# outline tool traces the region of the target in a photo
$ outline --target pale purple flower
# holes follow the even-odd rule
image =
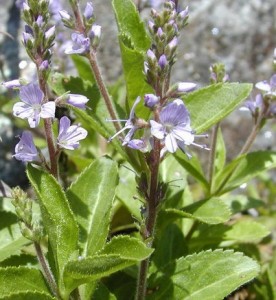
[[[55,34],[55,26],[53,26],[49,28],[45,33],[45,38],[48,39],[53,38]]]
[[[73,43],[70,47],[66,48],[65,53],[68,54],[84,54],[89,52],[90,48],[90,40],[82,34],[77,33],[73,33],[71,36]]]
[[[9,89],[17,88],[21,87],[21,84],[19,79],[17,79],[13,80],[0,83],[5,87]]]
[[[30,132],[26,131],[25,130],[22,134],[22,135],[19,142],[15,147],[15,154],[13,155],[16,159],[24,162],[39,161],[40,161],[40,158],[37,150],[34,144],[32,135]]]
[[[269,84],[267,81],[263,81],[256,83],[255,87],[260,90],[264,92],[265,92],[266,95],[272,96],[276,96],[276,74],[274,74],[271,78]]]
[[[95,38],[100,39],[101,37],[101,26],[96,24],[94,24],[91,29],[91,30],[90,34],[89,34],[92,39]]]
[[[168,62],[165,54],[162,54],[159,59],[158,63],[161,69],[164,69],[168,64]]]
[[[113,136],[110,139],[109,137],[109,142],[112,140],[121,133],[126,130],[129,130],[124,139],[122,145],[127,145],[130,141],[136,130],[140,128],[140,124],[136,121],[138,120],[135,115],[135,109],[138,104],[140,101],[140,97],[137,97],[137,98],[134,103],[130,112],[129,118],[126,120],[108,120],[106,121],[117,122],[123,121],[126,122],[124,127],[120,130]]]
[[[41,71],[44,71],[48,69],[49,67],[49,61],[48,60],[44,60],[44,62],[43,60],[39,67],[40,72]]]
[[[92,2],[88,2],[86,5],[84,12],[84,14],[83,14],[86,19],[88,20],[92,18],[93,14],[93,7]]]
[[[263,108],[264,107],[263,98],[261,94],[257,94],[254,101],[253,99],[247,101],[244,103],[244,107],[240,110],[244,110],[245,109],[250,111],[253,117],[259,116],[258,115],[259,113]]]
[[[18,9],[23,9],[23,3],[27,2],[25,1],[27,0],[16,0],[15,5],[16,5]]]
[[[37,18],[36,22],[39,27],[42,27],[43,23],[43,18],[40,14]]]
[[[87,137],[87,131],[79,125],[71,125],[70,119],[65,116],[60,119],[59,128],[59,134],[57,139],[57,143],[59,147],[64,148],[70,150],[74,150],[78,148],[79,146],[79,141]]]
[[[196,88],[197,85],[195,83],[189,82],[179,82],[177,85],[177,91],[180,93],[184,93],[192,91]]]
[[[23,42],[26,47],[28,41],[30,40],[33,41],[34,37],[33,39],[33,35],[27,32],[24,32],[22,33],[23,37]]]
[[[13,112],[14,116],[24,119],[28,119],[29,124],[31,128],[37,127],[41,118],[54,118],[55,114],[55,103],[52,101],[43,104],[44,95],[37,84],[32,83],[21,87],[19,95],[22,102],[18,102],[14,104],[13,108]]]
[[[159,103],[160,98],[157,96],[153,94],[145,94],[144,99],[144,103],[146,107],[152,108],[157,104]]]
[[[68,21],[71,20],[71,16],[70,15],[67,11],[63,10],[61,10],[60,12],[59,10],[60,17],[63,19]]]
[[[177,47],[178,43],[178,39],[179,38],[175,37],[168,43],[168,47],[172,53],[173,50],[174,52]]]
[[[202,146],[194,143],[195,134],[191,128],[190,123],[190,118],[189,113],[181,99],[175,99],[174,101],[168,104],[161,110],[160,115],[160,123],[153,120],[150,121],[151,127],[151,134],[158,139],[162,140],[164,144],[164,148],[162,150],[162,154],[166,151],[173,153],[179,148],[189,156],[184,146],[193,144],[202,148],[206,148],[206,146]]]
[[[73,106],[77,107],[81,109],[85,109],[86,108],[86,104],[89,100],[88,98],[82,95],[76,94],[68,94],[67,103]]]

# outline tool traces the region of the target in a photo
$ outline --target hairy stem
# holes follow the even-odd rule
[[[42,250],[40,245],[38,242],[34,242],[34,245],[35,249],[38,259],[43,271],[43,274],[54,296],[60,299],[58,288],[53,275],[51,271],[47,261]]]
[[[52,122],[50,118],[46,118],[45,120],[44,118],[44,127],[45,133],[48,149],[50,160],[50,171],[53,176],[58,179],[58,162],[56,154],[56,149],[53,134],[52,126]],[[40,73],[38,70],[39,83],[40,87],[44,94],[44,102],[48,102],[47,88],[47,84],[44,78]]]
[[[156,221],[157,216],[158,194],[158,176],[160,160],[160,142],[156,139],[154,139],[154,145],[152,154],[150,167],[151,169],[150,185],[147,212],[146,226],[145,230],[142,234],[144,239],[147,243],[147,246],[150,247],[152,246],[154,238],[154,232]],[[136,300],[144,300],[146,295],[147,283],[147,276],[150,258],[146,258],[148,259],[143,260],[140,265],[137,283]]]
[[[89,54],[87,56],[94,74],[97,85],[103,98],[111,119],[115,120],[118,119],[118,118],[115,112],[110,96],[106,87],[103,79],[97,62],[96,54],[92,49]],[[118,132],[121,128],[120,123],[118,122],[113,122],[115,128]]]

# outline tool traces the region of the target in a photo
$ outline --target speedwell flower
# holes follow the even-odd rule
[[[28,119],[29,124],[31,128],[37,127],[41,118],[54,118],[55,114],[55,103],[52,101],[43,104],[44,95],[37,84],[32,83],[21,87],[20,90],[19,96],[22,102],[17,102],[13,107],[13,112],[14,116],[24,119]]]
[[[121,133],[126,130],[130,130],[129,131],[126,135],[122,143],[123,146],[128,144],[133,136],[136,130],[140,129],[138,128],[143,128],[147,126],[147,123],[143,120],[140,119],[135,116],[135,109],[138,104],[140,101],[140,97],[137,97],[137,98],[134,103],[130,112],[129,118],[126,120],[108,120],[106,121],[117,122],[123,121],[126,122],[124,127],[120,130],[113,136],[110,139],[109,137],[109,142],[111,141],[117,136]]]
[[[84,54],[89,52],[90,46],[90,39],[86,37],[82,34],[76,33],[72,33],[71,37],[73,42],[70,47],[66,48],[65,53],[68,54]]]
[[[255,84],[256,88],[266,93],[265,94],[265,95],[272,96],[276,97],[276,74],[274,74],[271,78],[269,83],[266,81],[262,81]]]
[[[186,145],[195,145],[201,148],[208,148],[204,145],[199,145],[194,142],[195,134],[191,128],[190,123],[190,118],[189,113],[181,99],[175,99],[174,101],[168,104],[161,110],[159,118],[160,118],[160,123],[153,120],[150,121],[151,127],[151,134],[158,139],[162,140],[164,144],[164,148],[162,150],[162,154],[166,151],[173,153],[179,148],[189,156],[185,148]]]
[[[15,154],[13,155],[16,159],[24,162],[39,161],[40,161],[40,158],[37,150],[34,144],[32,135],[30,132],[26,131],[25,130],[22,134],[22,135],[19,142],[15,147]]]
[[[64,148],[70,150],[74,150],[78,148],[79,146],[79,141],[83,139],[87,136],[87,131],[83,128],[78,125],[71,125],[70,119],[68,117],[64,116],[60,119],[59,128],[59,134],[57,139],[57,143],[59,147]]]

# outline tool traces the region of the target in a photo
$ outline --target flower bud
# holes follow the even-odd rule
[[[184,93],[192,91],[196,88],[197,85],[195,83],[189,82],[179,82],[177,85],[177,92],[182,93]]]
[[[12,89],[21,87],[22,84],[21,83],[19,79],[17,79],[13,80],[0,83],[5,87],[9,89]]]
[[[49,28],[45,33],[45,37],[48,41],[48,39],[52,39],[55,35],[55,26],[53,26]]]
[[[68,94],[67,100],[67,104],[69,104],[73,106],[77,107],[81,109],[85,109],[86,105],[86,104],[89,100],[88,98],[82,95],[74,94]]]
[[[44,60],[44,62],[43,60],[39,67],[40,72],[41,71],[45,71],[48,70],[49,66],[49,61],[48,60]]]
[[[93,9],[92,2],[88,2],[86,5],[84,12],[84,14],[83,14],[86,20],[88,20],[92,18],[93,14]]]
[[[92,42],[92,46],[95,48],[97,48],[100,42],[101,36],[101,26],[99,25],[93,25],[90,32],[89,36]]]
[[[60,10],[62,11],[59,11],[60,16],[62,20],[65,20],[70,21],[71,19],[71,18],[70,14],[66,11],[64,10]]]
[[[144,103],[146,107],[152,108],[157,104],[159,103],[160,98],[157,96],[153,94],[146,94],[144,97]]]
[[[165,54],[162,54],[159,59],[158,63],[161,69],[163,70],[168,64],[167,58]]]
[[[43,23],[43,18],[40,14],[37,18],[36,22],[39,28],[41,28],[44,22]]]

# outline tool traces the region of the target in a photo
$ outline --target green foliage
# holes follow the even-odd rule
[[[80,241],[83,248],[82,254],[84,257],[93,255],[99,250],[101,250],[104,245],[108,235],[111,216],[111,210],[115,193],[115,189],[118,179],[116,163],[108,158],[104,157],[95,161],[84,170],[66,192],[68,198],[79,225],[80,233]]]
[[[152,88],[146,83],[144,73],[143,75],[144,65],[144,59],[146,51],[150,48],[151,43],[146,31],[143,23],[140,18],[137,10],[132,0],[114,0],[112,2],[116,18],[119,34],[119,41],[121,52],[123,68],[128,98],[129,107],[131,107],[136,98],[143,95],[143,94],[152,92]],[[138,116],[143,117],[148,116],[148,110],[142,106],[138,106],[136,111]]]
[[[77,250],[78,234],[78,227],[74,216],[70,208],[65,194],[58,183],[53,176],[30,165],[28,165],[27,172],[28,177],[34,188],[38,196],[42,215],[43,223],[49,239],[50,249],[52,250],[55,261],[55,265],[57,269],[60,288],[62,288],[62,276],[64,267],[69,260],[74,258],[78,254],[74,252]]]
[[[94,281],[130,266],[150,256],[153,251],[153,249],[148,248],[144,243],[137,239],[124,236],[113,238],[110,243],[107,244],[105,248],[96,255],[69,262],[65,268],[65,281],[68,289],[72,290],[76,287],[87,282]]]
[[[221,300],[240,286],[248,282],[258,275],[260,269],[257,263],[251,259],[238,252],[218,250],[214,251],[210,251],[202,252],[184,257],[170,263],[159,273],[150,285],[151,289],[157,291],[151,296],[146,297],[148,300],[152,299],[156,300],[160,299],[174,299],[178,300],[183,299],[187,300],[198,299]]]
[[[228,83],[223,84],[217,84],[206,87],[189,94],[183,99],[191,116],[192,128],[199,134],[205,131],[218,122],[224,118],[229,114],[236,108],[248,97],[250,93],[252,88],[252,84]]]
[[[276,167],[276,153],[272,151],[257,151],[259,152],[254,152],[241,156],[234,160],[218,173],[216,177],[215,185],[217,188],[217,193],[222,194],[237,187],[255,177],[262,172]],[[225,180],[229,180],[225,184],[224,183]]]
[[[229,208],[223,201],[218,198],[211,198],[209,199],[201,200],[183,208],[182,210],[171,208],[165,210],[165,218],[173,219],[178,218],[189,218],[208,224],[216,224],[223,223],[229,220],[231,215],[231,212]]]
[[[50,299],[54,299],[50,296],[49,291],[42,274],[38,269],[34,269],[26,267],[9,267],[7,268],[0,268],[0,299],[34,299],[34,296],[37,295],[37,299],[43,299],[47,300]],[[22,298],[27,295],[31,298]]]
[[[30,243],[26,238],[22,237],[19,226],[17,222],[17,218],[13,213],[6,211],[0,211],[0,262],[15,254],[19,254],[22,247]]]

